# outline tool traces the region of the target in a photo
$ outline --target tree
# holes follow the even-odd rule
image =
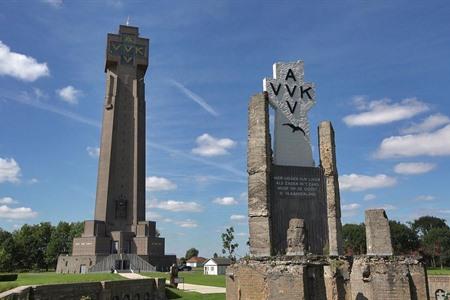
[[[56,268],[57,259],[60,254],[67,254],[71,252],[72,237],[71,233],[72,229],[71,224],[64,222],[59,222],[55,229],[53,231],[51,236],[50,241],[47,246],[46,257],[46,261],[50,268]]]
[[[447,227],[443,227],[439,228],[433,228],[428,231],[426,235],[423,236],[422,245],[422,250],[425,254],[431,258],[431,264],[433,268],[437,266],[436,258],[439,258],[439,264],[441,268],[445,265],[448,265],[450,258],[450,229]]]
[[[347,254],[352,255],[358,255],[366,253],[366,243],[365,226],[362,222],[361,224],[345,224],[342,229],[342,233],[344,245],[344,249]]]
[[[389,223],[392,243],[394,254],[398,255],[405,254],[410,254],[415,251],[419,250],[420,243],[417,235],[415,231],[406,225],[399,222],[391,220]]]
[[[9,272],[13,270],[14,270],[14,266],[15,258],[14,259],[15,247],[14,240],[12,234],[8,232],[3,230],[0,227],[0,272]]]
[[[187,250],[185,255],[185,259],[188,260],[193,257],[194,257],[198,256],[199,252],[198,250],[194,248],[191,248]]]
[[[221,234],[223,248],[222,251],[223,255],[228,253],[228,259],[229,257],[232,261],[236,261],[235,255],[235,251],[238,247],[239,245],[238,243],[234,243],[234,229],[235,228],[231,227],[226,229],[226,232]]]
[[[213,258],[218,258],[218,254],[216,253],[214,253],[213,256]]]
[[[446,223],[445,219],[441,219],[436,217],[430,216],[423,216],[411,222],[411,227],[421,238],[425,236],[431,229],[436,228],[449,228]]]

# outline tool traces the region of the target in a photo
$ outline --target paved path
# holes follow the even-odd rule
[[[178,285],[178,289],[181,290],[195,292],[203,294],[211,294],[222,293],[226,293],[226,288],[222,287],[207,286],[201,285],[189,284],[185,283],[183,288],[183,283],[179,284]]]
[[[148,277],[135,273],[119,273],[117,274],[128,279],[147,279]]]
[[[180,283],[182,284],[178,284],[178,289],[191,292],[195,292],[203,294],[207,294],[226,293],[226,288],[222,287],[207,286],[203,285],[199,285],[184,283],[186,284]],[[150,277],[145,276],[135,273],[118,273],[119,275],[128,279],[145,279]],[[166,281],[167,286],[169,283],[169,281]]]

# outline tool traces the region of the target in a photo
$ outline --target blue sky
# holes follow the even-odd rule
[[[331,120],[335,128],[344,222],[362,222],[364,208],[384,207],[391,219],[408,221],[426,213],[449,220],[450,116],[449,100],[450,4],[445,0],[426,4],[421,1],[346,1],[342,2],[256,1],[53,1],[1,1],[0,9],[0,227],[11,230],[25,223],[92,220],[94,207],[101,120],[105,86],[104,61],[106,33],[116,31],[130,16],[130,25],[139,26],[141,35],[150,38],[150,64],[146,77],[147,123],[147,217],[155,221],[166,241],[167,252],[183,255],[188,248],[196,246],[205,257],[221,250],[220,233],[230,225],[235,227],[241,255],[246,252],[247,229],[246,174],[247,104],[250,96],[262,91],[262,78],[272,75],[272,64],[277,61],[305,60],[305,79],[316,84],[316,105],[310,112],[314,158],[318,161],[316,127],[321,120]]]

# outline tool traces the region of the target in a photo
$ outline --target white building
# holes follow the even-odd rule
[[[229,266],[231,263],[230,259],[226,258],[212,258],[207,261],[204,265],[204,274],[207,275],[225,275],[227,266]]]
[[[206,258],[200,257],[193,257],[186,261],[186,265],[189,266],[193,267],[191,268],[202,267],[207,260]]]

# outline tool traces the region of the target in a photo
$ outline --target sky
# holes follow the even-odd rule
[[[262,79],[272,75],[272,64],[279,61],[305,61],[305,81],[315,83],[317,104],[309,112],[314,158],[318,162],[316,127],[322,120],[331,120],[336,133],[337,155],[343,223],[363,222],[365,208],[385,208],[390,219],[409,222],[423,215],[432,215],[449,220],[450,120],[449,94],[450,6],[449,1],[338,1],[130,1],[110,0],[76,1],[53,0],[19,1],[0,1],[0,227],[11,231],[26,223],[80,221],[93,218],[102,114],[105,91],[104,59],[107,33],[117,33],[119,25],[129,20],[130,25],[139,27],[140,35],[150,39],[150,62],[145,79],[147,108],[146,188],[147,219],[155,220],[162,236],[166,238],[166,252],[183,256],[188,248],[196,247],[205,258],[221,251],[220,235],[229,225],[234,227],[241,256],[248,251],[246,150],[247,136],[247,106],[250,96],[262,92]]]

